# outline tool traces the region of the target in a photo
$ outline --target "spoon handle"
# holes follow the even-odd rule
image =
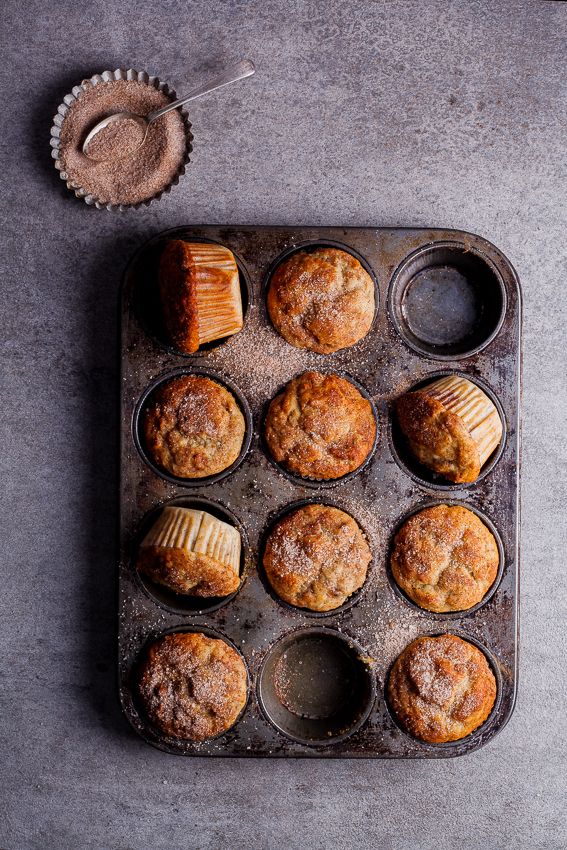
[[[252,61],[248,60],[243,60],[206,83],[199,86],[193,90],[187,95],[166,106],[147,115],[147,122],[152,122],[163,115],[203,95],[229,84],[245,78],[255,73],[255,67]]]

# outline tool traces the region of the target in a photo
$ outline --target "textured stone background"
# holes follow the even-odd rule
[[[3,147],[1,315],[2,319],[1,528],[3,575],[0,609],[2,665],[0,688],[0,846],[6,850],[127,850],[257,848],[380,848],[384,850],[566,847],[565,599],[566,501],[565,421],[567,122],[567,3],[523,0],[349,2],[122,0],[82,3],[9,0],[4,4],[2,46]],[[114,663],[116,466],[117,296],[122,269],[131,252],[156,230],[189,223],[432,224],[467,229],[492,239],[516,264],[524,288],[524,393],[522,637],[520,697],[512,722],[490,746],[464,759],[444,762],[208,761],[167,757],[136,738],[122,718],[115,694]],[[83,76],[117,66],[147,68],[182,90],[217,67],[244,56],[257,61],[257,77],[193,105],[195,156],[184,185],[149,210],[117,215],[88,209],[67,192],[50,164],[48,130],[59,99]]]

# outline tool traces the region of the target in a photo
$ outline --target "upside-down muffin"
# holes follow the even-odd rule
[[[314,250],[298,250],[279,264],[270,280],[267,296],[267,305],[270,318],[277,331],[293,346],[325,354],[331,353],[353,345],[367,334],[372,324],[375,310],[374,282],[358,260],[348,252],[332,247],[321,247]]]
[[[187,353],[195,353],[202,344],[234,335],[244,326],[238,267],[231,251],[223,246],[212,243],[189,243],[182,240],[172,240],[167,243],[160,258],[159,285],[163,319],[169,339],[178,350]]]
[[[159,385],[149,398],[142,416],[143,436],[147,453],[157,465],[173,475],[182,478],[201,478],[221,472],[231,466],[240,454],[245,434],[245,422],[243,414],[233,395],[225,387],[202,375],[182,375]]]
[[[396,534],[390,562],[393,576],[400,588],[420,607],[435,612],[459,611],[469,609],[481,601],[495,581],[499,565],[499,550],[493,534],[475,513],[461,506],[437,505],[422,510],[409,517]]]
[[[311,503],[285,515],[272,530],[266,542],[263,559],[264,570],[272,588],[282,599],[292,605],[320,612],[335,609],[341,605],[364,584],[371,557],[370,548],[362,531],[353,518],[343,511],[331,506]]]
[[[139,571],[155,582],[179,594],[203,597],[227,596],[239,588],[240,580],[240,562],[241,542],[240,533],[236,528],[204,511],[172,506],[166,506],[163,510],[142,541],[138,555],[137,567]]]
[[[450,375],[439,379],[419,390],[407,393],[397,400],[396,409],[399,424],[411,451],[420,463],[455,483],[468,483],[476,480],[483,466],[501,442],[503,427],[497,408],[488,396],[473,382],[456,375]]]
[[[166,735],[177,738],[198,741],[217,736],[234,725],[246,704],[248,683],[246,667],[240,655],[223,640],[209,637],[200,632],[177,632],[163,636],[150,645],[140,668],[138,691],[146,714],[153,725]]]
[[[447,634],[436,637],[419,637],[406,647],[396,660],[389,675],[387,691],[389,704],[401,725],[411,734],[427,743],[441,743],[458,740],[465,737],[486,721],[494,705],[497,692],[495,677],[485,656],[476,646],[454,635]]]
[[[376,424],[371,404],[351,382],[337,375],[308,371],[289,382],[270,404],[265,423],[265,436],[268,447],[275,460],[291,472],[307,478],[318,480],[338,478],[359,468],[372,450],[376,436]]]

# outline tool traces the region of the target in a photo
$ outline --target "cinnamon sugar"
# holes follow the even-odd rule
[[[183,118],[177,110],[168,113],[149,125],[144,143],[132,153],[132,137],[128,142],[122,133],[110,142],[115,156],[99,163],[82,154],[82,146],[87,133],[103,118],[121,112],[129,112],[143,116],[170,103],[168,96],[152,86],[135,80],[115,80],[94,85],[82,91],[70,108],[61,127],[60,158],[62,168],[73,187],[80,188],[102,203],[131,205],[147,201],[166,188],[178,175],[184,161],[187,143]]]

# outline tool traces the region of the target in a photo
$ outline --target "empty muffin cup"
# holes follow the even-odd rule
[[[135,445],[144,462],[158,475],[173,484],[190,487],[204,486],[223,479],[235,471],[242,462],[250,446],[252,435],[252,416],[247,400],[239,389],[231,381],[206,370],[196,369],[179,369],[155,379],[146,389],[139,400],[134,411],[132,423],[132,432]],[[182,476],[174,474],[159,464],[152,456],[148,448],[144,434],[144,418],[148,409],[152,408],[152,413],[157,411],[155,404],[156,396],[168,391],[168,385],[187,377],[203,378],[218,386],[214,391],[219,396],[218,387],[224,390],[216,405],[221,415],[227,399],[230,403],[230,407],[234,418],[235,411],[239,409],[242,419],[238,416],[238,424],[241,429],[243,420],[243,434],[239,449],[230,447],[236,458],[225,467],[211,474],[191,476]],[[195,416],[200,420],[207,416],[200,405],[189,405],[185,409],[182,405],[172,412],[166,410],[163,416],[165,429],[167,432],[167,417],[177,417],[177,427],[183,430],[183,422],[190,416]],[[235,441],[235,428],[231,426],[231,422],[224,422],[224,431],[231,440]],[[212,441],[220,452],[226,452],[226,444],[222,441]],[[206,421],[199,424],[208,434],[214,424]],[[165,409],[169,402],[162,399],[161,407]]]
[[[229,603],[241,589],[245,576],[245,569],[249,554],[248,541],[244,528],[236,516],[222,504],[203,497],[180,496],[169,500],[145,515],[135,536],[132,545],[131,560],[138,580],[145,592],[157,605],[175,613],[193,615],[213,612]],[[238,561],[238,571],[240,582],[236,590],[224,596],[199,596],[176,592],[165,585],[154,580],[144,572],[137,568],[138,560],[141,544],[166,507],[184,508],[194,511],[202,511],[237,530],[240,537],[240,549]]]
[[[506,308],[506,291],[502,277],[491,261],[477,250],[460,243],[443,242],[421,248],[405,260],[395,273],[389,291],[389,310],[397,330],[406,343],[418,353],[438,360],[454,360],[472,356],[486,347],[496,336],[502,325]]]
[[[166,245],[173,240],[179,240],[196,243],[208,243],[221,245],[221,243],[196,235],[193,238],[187,228],[175,228],[164,232],[146,242],[133,257],[126,270],[124,280],[133,280],[132,295],[134,313],[145,333],[157,342],[160,346],[176,356],[188,357],[199,356],[228,343],[243,331],[201,344],[194,354],[180,351],[173,346],[165,328],[159,288],[159,268],[161,256]],[[247,271],[240,257],[228,246],[222,247],[229,247],[233,255],[238,269],[243,318],[243,330],[246,325],[251,301],[251,290]]]
[[[375,678],[362,649],[351,639],[333,629],[321,627],[299,629],[287,634],[272,646],[265,658],[258,678],[258,697],[260,705],[267,718],[279,732],[299,743],[315,746],[331,745],[343,740],[356,732],[368,718],[376,697]]]

